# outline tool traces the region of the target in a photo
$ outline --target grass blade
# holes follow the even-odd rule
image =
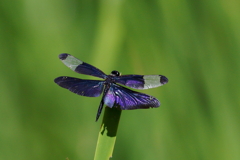
[[[118,125],[119,123],[121,112],[122,111],[118,108],[114,107],[113,108],[105,107],[104,115],[103,119],[99,133],[98,140],[96,148],[94,160],[109,160],[112,156],[113,151],[116,139]]]

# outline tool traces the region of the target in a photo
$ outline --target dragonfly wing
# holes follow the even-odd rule
[[[168,80],[165,76],[161,75],[121,75],[123,76],[118,76],[114,77],[117,84],[118,83],[127,86],[131,88],[138,89],[146,89],[158,87],[163,85],[167,83],[168,81]]]
[[[117,105],[123,110],[142,109],[152,108],[156,108],[160,106],[160,102],[154,97],[149,95],[137,92],[115,84],[112,84],[109,90],[104,98],[104,102],[107,106],[111,108]]]
[[[97,68],[93,66],[78,59],[71,55],[66,53],[63,53],[59,55],[59,59],[68,67],[72,70],[78,73],[82,74],[89,75],[105,79],[107,75],[103,72]]]
[[[103,90],[104,85],[104,81],[96,80],[86,80],[70,77],[62,76],[64,77],[59,77],[54,80],[58,85],[71,91],[72,92],[82,96],[92,97],[96,97],[100,96]]]

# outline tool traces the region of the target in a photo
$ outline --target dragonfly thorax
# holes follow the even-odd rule
[[[113,70],[115,71],[112,71],[110,75],[109,74],[105,80],[105,84],[115,83],[115,78],[113,77],[120,76],[120,72]]]

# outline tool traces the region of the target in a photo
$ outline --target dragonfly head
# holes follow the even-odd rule
[[[120,76],[121,75],[120,72],[114,70],[114,71],[111,72],[111,75],[114,76]]]

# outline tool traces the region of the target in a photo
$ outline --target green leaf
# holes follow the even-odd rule
[[[96,148],[94,160],[109,160],[112,156],[113,151],[116,139],[118,125],[119,123],[121,112],[122,111],[118,108],[114,107],[113,108],[105,107],[104,115],[103,119],[99,133],[98,140]]]

